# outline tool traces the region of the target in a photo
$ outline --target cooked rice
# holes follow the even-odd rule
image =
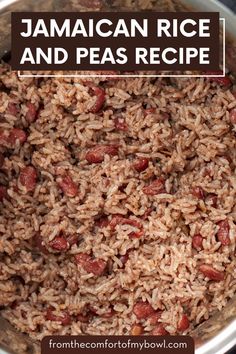
[[[190,322],[190,327],[182,333],[188,333],[200,323],[208,319],[214,311],[221,310],[236,291],[236,272],[235,251],[236,219],[235,130],[230,121],[230,111],[236,107],[236,102],[232,87],[225,88],[204,78],[178,78],[93,79],[93,85],[105,89],[105,103],[102,110],[96,113],[90,112],[96,100],[87,83],[80,79],[62,78],[20,78],[4,64],[1,68],[0,121],[1,131],[9,131],[14,127],[23,129],[27,134],[27,141],[23,144],[16,142],[14,148],[0,146],[5,158],[0,174],[0,184],[7,186],[7,197],[1,202],[0,231],[0,304],[2,308],[1,314],[13,324],[19,331],[27,333],[34,339],[41,340],[45,335],[58,334],[130,334],[134,324],[140,323],[147,334],[155,327],[148,319],[138,319],[132,309],[138,301],[147,301],[155,310],[162,311],[159,320],[170,334],[179,333],[178,324],[185,312]],[[76,264],[74,256],[79,253],[89,254],[108,263],[104,274],[97,276]],[[118,156],[106,155],[103,162],[90,165],[86,159],[87,151],[98,144],[115,144],[119,146]],[[117,213],[143,225],[144,234],[139,238],[131,238],[130,234],[137,230],[133,225],[117,224],[113,230],[109,224],[103,228],[96,222],[107,216],[109,223]],[[38,175],[35,190],[27,192],[19,181],[19,173],[27,164],[36,167]],[[77,234],[78,242],[63,252],[53,250],[49,243],[60,234],[65,238]],[[58,184],[58,176],[69,175],[78,187],[78,194],[74,197],[66,196]],[[230,228],[230,245],[224,245],[217,239],[218,222],[227,218]],[[165,192],[152,196],[144,193],[144,188],[161,175],[165,180]],[[224,274],[224,281],[214,281],[204,276],[199,270],[200,264],[208,264]],[[197,199],[192,193],[194,187],[201,187],[205,194],[217,194],[217,207],[213,207],[207,198]],[[64,312],[70,314],[71,324],[63,325],[60,321],[50,320],[46,315],[49,308],[60,318]],[[132,165],[137,157],[149,158],[148,168],[142,172],[137,172]],[[28,101],[39,111],[37,120],[31,124],[26,119]],[[192,247],[192,237],[200,233],[203,239],[202,251]],[[39,234],[50,254],[44,254],[34,243]],[[117,117],[123,118],[128,128],[124,131],[116,129],[114,123]],[[78,315],[85,314],[93,312],[88,323],[80,322]],[[21,108],[16,114],[11,114],[8,109],[11,102]],[[120,257],[128,253],[128,259],[123,267]],[[145,220],[142,216],[149,210],[150,214]],[[156,108],[155,112],[147,113],[148,108]],[[106,318],[112,308],[112,317]]]

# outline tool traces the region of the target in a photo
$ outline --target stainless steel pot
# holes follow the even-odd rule
[[[222,312],[216,313],[207,321],[196,328],[192,333],[197,345],[196,354],[221,354],[225,353],[236,345],[236,296],[232,298]],[[88,5],[93,1],[91,0],[0,0],[0,57],[10,50],[10,13],[13,11],[85,11]],[[182,0],[183,7],[178,0],[156,0],[156,10],[174,11],[184,10],[190,7],[198,11],[219,11],[221,16],[226,19],[227,39],[227,48],[226,52],[229,56],[226,55],[226,61],[231,70],[236,71],[236,46],[233,41],[236,40],[236,16],[216,0]],[[40,353],[39,345],[31,340],[26,336],[16,332],[5,320],[0,317],[0,354],[24,354],[29,353],[33,354]],[[132,2],[128,0],[104,0],[102,9],[106,11],[129,10],[139,10],[139,0]]]

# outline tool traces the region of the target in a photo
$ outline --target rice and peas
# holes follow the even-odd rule
[[[0,292],[1,314],[20,331],[40,341],[45,335],[58,334],[185,334],[209,318],[214,311],[221,310],[236,291],[235,251],[236,219],[235,131],[236,117],[236,94],[230,78],[161,78],[95,79],[85,80],[73,78],[18,78],[16,72],[11,72],[7,64],[2,64],[1,69],[0,141],[1,145],[0,196]]]

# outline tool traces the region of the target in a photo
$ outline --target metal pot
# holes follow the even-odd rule
[[[225,353],[236,345],[236,295],[227,305],[222,312],[216,313],[207,321],[197,327],[191,334],[194,338],[196,343],[196,354],[221,354]],[[92,0],[0,0],[0,58],[10,50],[10,13],[13,11],[85,11],[88,5],[94,2]],[[181,3],[177,0],[156,0],[156,11],[160,10],[173,11],[173,7],[178,11],[183,10],[187,10],[189,7],[197,11],[219,11],[221,16],[226,19],[227,38],[226,42],[226,62],[228,67],[232,70],[236,72],[236,46],[234,42],[236,30],[236,16],[216,0],[182,0]],[[19,333],[6,321],[0,317],[0,354],[25,354],[29,353],[33,354],[40,353],[39,344],[35,343],[26,336]],[[126,0],[104,0],[102,10],[108,11],[131,10],[139,10],[138,0],[131,4]]]

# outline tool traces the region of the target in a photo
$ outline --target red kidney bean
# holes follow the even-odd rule
[[[124,118],[121,118],[117,117],[117,119],[116,117],[114,121],[115,125],[115,128],[118,130],[122,131],[126,131],[128,130],[128,126],[125,122]]]
[[[27,113],[26,114],[26,119],[29,123],[33,123],[37,118],[38,114],[38,112],[36,108],[35,104],[34,104],[30,102],[29,101],[26,105],[28,109]]]
[[[133,312],[139,320],[140,319],[146,319],[155,312],[155,311],[151,305],[147,302],[140,301],[136,303],[133,308]]]
[[[181,331],[181,332],[186,330],[188,329],[190,324],[189,321],[189,320],[186,314],[183,314],[181,318],[178,323],[177,329],[179,330],[177,331]]]
[[[6,199],[8,195],[7,192],[7,187],[2,185],[0,185],[0,202],[2,202],[4,198]]]
[[[23,168],[20,173],[19,178],[21,185],[25,187],[27,191],[32,191],[35,189],[37,180],[37,174],[36,169],[32,166],[28,166],[24,168]]]
[[[234,126],[236,123],[236,108],[235,108],[231,110],[229,114],[230,120],[230,121]]]
[[[27,140],[27,136],[24,130],[16,128],[14,128],[10,131],[8,139],[9,143],[13,145],[15,144],[18,139],[21,144],[22,144]]]
[[[154,329],[153,328],[152,335],[161,336],[168,335],[169,333],[164,327],[162,323],[158,324]]]
[[[164,193],[166,192],[165,187],[165,180],[161,177],[159,177],[148,185],[143,188],[143,193],[147,195],[153,196],[159,194]]]
[[[207,201],[205,202],[209,202],[212,207],[217,208],[217,205],[218,199],[217,195],[216,195],[212,193],[208,194],[208,195],[205,200]]]
[[[64,251],[68,249],[68,245],[67,241],[64,237],[60,236],[56,236],[49,244],[51,248],[52,248],[59,251]]]
[[[86,271],[90,273],[90,272],[94,274],[95,275],[99,276],[103,274],[106,268],[107,264],[104,260],[100,259],[95,259],[97,260],[92,260],[87,263],[83,266]]]
[[[203,248],[203,237],[199,234],[195,234],[192,239],[192,244],[193,248],[195,248],[197,250],[202,250]]]
[[[232,84],[232,82],[230,78],[226,75],[223,77],[214,77],[214,76],[207,78],[211,81],[215,82],[220,85],[223,86],[228,86]],[[223,71],[208,71],[204,73],[207,75],[222,75],[223,73]]]
[[[19,112],[19,106],[17,104],[10,102],[8,105],[7,112],[14,116],[16,116]]]
[[[141,172],[147,169],[149,162],[150,161],[146,158],[139,158],[135,160],[133,164],[134,169],[138,172]]]
[[[142,325],[138,324],[136,324],[132,326],[131,331],[131,335],[135,336],[143,334],[143,329]]]
[[[191,192],[193,196],[199,199],[205,200],[204,199],[205,195],[204,194],[204,190],[200,187],[193,187]]]
[[[161,317],[162,313],[162,311],[157,311],[155,312],[148,317],[148,320],[151,325],[156,325]]]
[[[91,89],[95,95],[96,97],[96,101],[94,105],[90,108],[90,112],[92,113],[96,113],[103,107],[105,100],[105,92],[102,88],[94,86],[92,86]]]
[[[208,279],[216,281],[220,281],[224,280],[224,272],[214,269],[211,265],[203,264],[199,266],[199,270],[204,276],[210,278]]]
[[[74,181],[72,179],[68,174],[67,176],[65,176],[61,179],[58,180],[58,184],[61,189],[66,196],[71,197],[75,197],[78,193],[78,188]]]
[[[62,311],[60,315],[60,316],[54,314],[52,308],[48,308],[46,314],[46,320],[48,320],[58,322],[65,326],[71,324],[71,317],[67,311]]]
[[[90,149],[89,149],[85,156],[85,158],[90,164],[95,163],[100,163],[103,161],[106,154],[110,156],[113,156],[118,155],[118,146],[116,145],[97,145]]]
[[[93,258],[89,255],[84,253],[80,253],[75,256],[75,260],[77,264],[81,265],[85,271],[89,273],[93,273],[95,275],[99,276],[103,274],[107,266],[107,264],[104,260],[100,259],[91,259]]]
[[[219,228],[217,234],[217,238],[219,242],[221,242],[222,245],[225,246],[229,245],[231,243],[230,240],[229,234],[230,228],[229,224],[227,219],[226,219],[219,222],[218,223]]]

